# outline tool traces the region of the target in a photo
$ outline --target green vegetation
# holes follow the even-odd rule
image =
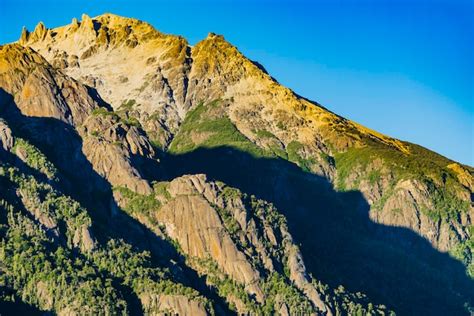
[[[100,108],[96,108],[92,111],[92,115],[97,116],[110,116],[118,120],[120,118],[115,112],[107,110],[107,109],[103,107],[98,107]]]
[[[462,186],[455,171],[448,167],[452,161],[417,145],[404,143],[409,153],[404,153],[396,148],[370,140],[365,139],[366,147],[353,147],[335,155],[337,171],[337,181],[336,186],[340,191],[353,190],[358,190],[360,183],[364,181],[372,186],[384,186],[382,196],[371,206],[372,210],[379,211],[383,209],[388,200],[404,189],[396,187],[404,180],[410,180],[413,185],[420,188],[419,194],[427,198],[426,202],[423,198],[417,201],[417,206],[421,213],[428,217],[436,225],[444,225],[453,236],[460,236],[456,230],[462,214],[468,214],[470,206],[470,201],[459,198],[464,194],[469,194],[469,190]],[[451,255],[463,263],[466,268],[466,273],[474,279],[474,267],[472,256],[474,252],[472,238],[474,231],[469,231],[466,240],[461,239],[454,248],[450,250]],[[404,210],[402,206],[390,211],[403,217]]]
[[[45,175],[48,179],[53,180],[57,180],[57,174],[58,172],[54,165],[34,146],[25,140],[20,138],[15,138],[15,144],[13,150],[17,155],[20,153],[26,158],[25,162],[27,165]]]
[[[334,163],[334,158],[327,154],[323,152],[321,152],[320,155],[321,158],[329,164],[329,165],[334,166],[335,162]]]
[[[314,158],[310,159],[306,159],[301,156],[300,152],[303,148],[303,144],[297,141],[293,141],[288,144],[286,149],[288,156],[288,160],[295,163],[301,168],[305,171],[309,172],[311,171],[311,167],[315,162]]]
[[[169,182],[163,181],[159,182],[153,182],[153,187],[155,195],[163,197],[167,200],[171,198],[171,196],[168,190],[169,184]]]
[[[205,259],[193,258],[188,258],[188,262],[193,266],[197,266],[205,274],[206,282],[211,285],[216,289],[219,296],[227,301],[231,310],[237,311],[237,310],[232,300],[238,300],[245,306],[247,310],[258,315],[259,306],[255,299],[248,294],[243,285],[233,280],[223,273],[215,262],[210,258]]]
[[[218,212],[227,230],[231,235],[231,236],[235,236],[239,231],[241,229],[240,226],[236,220],[233,216],[230,210],[221,208],[215,206],[215,208]]]
[[[287,225],[285,217],[277,211],[277,210],[272,204],[260,199],[258,199],[252,195],[249,197],[245,195],[248,204],[249,204],[253,214],[254,214],[261,220],[271,227],[275,227],[274,228]]]
[[[250,314],[261,315],[274,315],[277,311],[278,303],[285,302],[291,315],[308,315],[314,312],[314,307],[302,293],[292,285],[289,284],[289,281],[277,273],[272,273],[265,279],[260,281],[260,285],[266,296],[264,303],[260,304],[246,291],[244,285],[233,280],[223,273],[215,262],[211,258],[203,259],[193,258],[189,260],[192,266],[198,266],[200,270],[205,271],[206,282],[216,288],[218,295],[227,300],[231,309],[237,311],[233,301],[236,300],[243,304]]]
[[[21,300],[42,310],[51,310],[60,311],[67,310],[90,314],[106,313],[117,314],[127,313],[127,305],[121,294],[112,286],[112,280],[99,272],[90,262],[72,250],[75,246],[74,239],[75,232],[80,228],[90,226],[91,221],[84,209],[71,199],[54,191],[50,185],[42,183],[33,177],[22,174],[18,169],[3,165],[0,169],[0,181],[10,181],[16,185],[21,193],[24,206],[31,212],[41,212],[35,216],[54,226],[59,235],[51,234],[51,230],[30,219],[28,215],[24,213],[5,200],[0,200],[0,258],[2,273],[0,277],[0,286],[14,291]],[[3,300],[9,300],[8,296],[3,298]]]
[[[262,305],[240,284],[224,273],[212,259],[185,258],[185,262],[172,262],[173,272],[158,265],[158,255],[134,246],[134,241],[119,239],[119,229],[97,221],[98,228],[93,226],[88,211],[77,202],[55,189],[59,182],[51,184],[37,173],[25,174],[32,169],[12,166],[0,161],[0,185],[7,183],[8,190],[0,190],[0,300],[22,301],[43,310],[58,313],[68,311],[90,314],[128,314],[134,301],[145,295],[150,298],[151,304],[143,304],[143,312],[152,314],[158,311],[156,296],[162,295],[182,295],[205,304],[208,311],[213,312],[211,302],[201,296],[199,292],[174,281],[182,275],[176,272],[187,264],[196,270],[219,296],[235,309],[234,300],[245,305],[250,314],[272,315],[278,312],[281,302],[285,302],[290,314],[309,314],[315,309],[304,294],[291,282],[288,245],[295,247],[288,232],[286,220],[272,204],[220,183],[218,205],[212,205],[219,215],[226,230],[238,248],[261,275],[257,284],[263,290],[265,299]],[[459,185],[454,172],[446,167],[449,160],[432,155],[427,151],[414,145],[408,145],[412,154],[406,154],[375,142],[366,147],[352,148],[335,156],[338,172],[338,186],[340,190],[355,189],[363,180],[374,186],[389,178],[390,186],[373,206],[380,210],[391,196],[396,193],[395,184],[402,179],[415,179],[425,185],[433,204],[420,209],[435,221],[449,221],[458,218],[460,212],[468,212],[470,205],[457,197],[455,190]],[[283,151],[274,135],[265,130],[254,130],[255,136],[266,140],[269,150],[260,149],[241,133],[218,105],[220,100],[207,104],[201,103],[189,112],[179,132],[170,146],[170,152],[174,154],[189,152],[200,147],[209,148],[229,146],[257,157],[282,157],[296,164],[305,171],[310,171],[317,161],[308,158],[303,144],[293,140]],[[123,211],[151,228],[162,228],[154,215],[167,200],[171,199],[168,182],[153,182],[153,193],[144,196],[122,186],[113,189]],[[388,313],[384,306],[373,306],[363,294],[346,292],[344,288],[333,289],[314,281],[327,304],[334,308],[336,314],[371,315]],[[17,139],[14,149],[27,165],[53,180],[60,176],[59,172],[38,149],[22,139]],[[451,255],[464,263],[470,276],[474,277],[474,242],[472,238],[459,243],[450,251]],[[103,108],[94,110],[93,115],[110,116],[127,124],[140,127],[138,120],[127,115],[135,105],[135,100],[127,100],[116,114]],[[185,257],[177,241],[164,238],[164,242],[168,241]],[[334,165],[332,157],[322,153],[320,158]],[[245,208],[245,217],[235,211],[241,205]],[[248,222],[244,231],[240,225],[242,218]],[[269,258],[274,269],[266,269]],[[373,162],[382,161],[383,169]],[[84,239],[88,239],[89,247],[85,245]],[[400,208],[392,212],[403,213]],[[100,136],[96,130],[91,135]],[[94,231],[99,233],[95,240]],[[351,177],[352,184],[346,181]]]
[[[281,158],[285,160],[288,160],[288,155],[286,151],[284,150],[280,144],[276,144],[274,143],[269,145],[269,149],[274,156],[277,157]]]
[[[470,225],[469,230],[470,238],[463,242],[458,243],[457,245],[450,250],[450,254],[457,259],[463,262],[467,268],[467,274],[474,280],[474,225]]]
[[[427,184],[429,193],[432,200],[433,206],[431,207],[424,205],[420,210],[433,220],[437,222],[441,220],[447,222],[451,220],[455,220],[461,212],[467,213],[469,208],[469,202],[461,200],[445,189],[436,187],[433,183],[429,182]]]
[[[267,141],[268,150],[271,155],[275,157],[279,157],[283,159],[288,160],[288,154],[287,154],[278,138],[270,132],[266,130],[262,130],[258,129],[259,130],[253,130],[253,133],[260,139],[266,139]]]
[[[373,170],[367,175],[370,184],[373,185],[378,182],[381,178],[381,175],[380,170]]]
[[[269,273],[260,280],[259,285],[265,296],[263,304],[258,303],[245,289],[244,285],[233,280],[223,272],[212,258],[203,259],[195,258],[187,258],[187,262],[206,278],[206,282],[216,289],[219,296],[226,299],[231,308],[235,310],[234,304],[236,300],[246,308],[250,314],[263,315],[273,315],[278,313],[281,302],[285,302],[286,307],[291,315],[307,315],[313,313],[315,309],[311,302],[304,295],[290,280],[289,268],[286,263],[288,259],[284,245],[287,241],[281,240],[273,245],[260,236],[258,241],[265,246],[266,253],[271,254],[274,262],[283,266],[283,271],[274,271]],[[326,304],[336,311],[336,315],[388,315],[389,313],[384,305],[372,305],[362,293],[351,294],[342,287],[332,290],[327,286],[317,281],[313,281]],[[280,214],[271,204],[248,195],[238,190],[219,183],[222,188],[219,196],[223,198],[226,204],[233,205],[232,200],[241,199],[246,207],[249,216],[257,227],[271,227],[275,232],[288,230],[285,217]],[[223,219],[224,225],[231,236],[241,250],[251,256],[255,251],[255,245],[249,242],[241,243],[245,236],[241,228],[233,217],[231,211],[214,206]],[[250,260],[265,275],[263,265],[258,260]],[[277,238],[285,238],[281,236]]]
[[[253,130],[254,134],[259,138],[275,138],[275,136],[270,132],[266,130],[262,130],[258,129],[260,130]]]
[[[129,99],[131,100],[125,100],[120,106],[118,110],[121,111],[129,111],[136,105],[136,101],[133,99]]]
[[[180,154],[192,151],[200,147],[207,148],[213,148],[221,146],[229,146],[244,151],[256,157],[270,156],[240,133],[227,116],[223,114],[219,114],[212,113],[220,111],[217,107],[220,101],[216,100],[208,104],[200,103],[195,108],[188,112],[179,132],[172,141],[169,148],[169,152],[173,154]],[[193,142],[193,137],[202,139],[197,143]]]
[[[92,115],[97,116],[109,116],[113,118],[118,121],[120,121],[127,125],[136,127],[141,129],[141,125],[137,118],[127,115],[128,111],[132,108],[135,103],[134,99],[129,101],[122,104],[117,112],[107,110],[106,108],[101,107],[97,108],[92,111]]]
[[[232,310],[237,311],[235,304],[243,305],[250,314],[261,315],[274,315],[281,302],[285,302],[291,314],[309,314],[315,310],[307,298],[292,284],[288,277],[275,272],[263,277],[258,284],[265,294],[265,300],[263,304],[257,302],[255,298],[249,294],[244,285],[234,280],[225,273],[211,257],[205,259],[185,256],[177,243],[175,248],[186,257],[187,264],[196,269],[206,279],[206,283],[215,288],[218,295],[226,301]],[[260,230],[264,227],[272,227],[275,231],[279,229],[278,225],[286,225],[286,220],[271,204],[241,192],[237,189],[218,183],[221,188],[218,196],[224,200],[224,205],[235,205],[240,199],[246,206],[249,215]],[[239,248],[245,253],[252,257],[251,261],[264,274],[263,264],[260,260],[254,244],[248,240],[244,232],[238,223],[230,208],[213,205],[214,209],[218,212],[228,233]],[[281,262],[286,260],[283,243],[274,245],[266,241],[264,237],[259,233],[259,242],[265,246],[267,253],[273,255],[275,259]]]
[[[123,121],[126,125],[133,126],[139,128],[141,128],[141,123],[134,117],[131,117],[127,118],[122,118],[122,123]]]
[[[267,299],[261,309],[262,314],[269,315],[273,315],[277,312],[276,308],[278,307],[278,300],[285,302],[291,316],[292,315],[308,315],[314,313],[314,308],[308,299],[294,286],[284,277],[277,273],[271,273],[263,283],[262,281],[262,288],[266,295]]]
[[[128,314],[130,310],[130,292],[137,296],[181,295],[203,303],[209,312],[213,313],[211,302],[200,295],[197,291],[175,282],[171,273],[166,269],[157,267],[148,251],[140,251],[122,240],[107,237],[101,241],[93,240],[93,248],[83,249],[76,236],[84,227],[90,230],[92,223],[86,209],[70,198],[59,193],[49,185],[10,166],[1,166],[0,171],[0,180],[7,179],[17,186],[28,212],[35,212],[35,217],[48,219],[56,233],[50,238],[50,230],[29,219],[27,213],[13,208],[6,201],[0,200],[0,253],[0,259],[6,272],[0,276],[1,300],[13,300],[17,299],[44,310],[59,312],[67,309],[94,314],[106,313],[113,314]],[[263,276],[259,284],[266,296],[264,304],[260,304],[246,291],[244,286],[224,274],[212,260],[203,260],[195,264],[198,271],[205,271],[204,276],[213,289],[235,309],[232,300],[239,300],[251,313],[270,315],[276,312],[281,301],[285,302],[291,314],[306,314],[315,309],[308,300],[289,280],[288,273],[276,272]],[[230,206],[236,198],[243,201],[258,227],[258,241],[268,252],[286,268],[284,242],[270,243],[263,234],[264,227],[272,227],[276,232],[281,225],[286,225],[286,220],[271,204],[220,183],[221,190],[220,195]],[[153,182],[153,194],[143,196],[123,187],[114,188],[123,203],[123,210],[134,217],[146,216],[152,225],[159,225],[153,219],[152,213],[160,209],[161,201],[171,199],[168,182]],[[239,247],[246,252],[257,269],[262,269],[263,265],[254,245],[248,239],[228,207],[217,208],[227,230]],[[160,308],[153,302],[143,306],[143,313],[156,313]],[[102,235],[107,236],[107,226],[102,226]],[[170,241],[179,252],[180,248],[176,242]],[[187,258],[189,263],[196,258]]]
[[[287,130],[287,129],[283,122],[282,121],[278,121],[276,125],[279,129],[283,130]]]
[[[303,148],[302,144],[296,141],[291,142],[287,147],[286,151],[277,144],[270,145],[268,149],[263,149],[259,147],[252,142],[241,133],[224,113],[219,113],[218,105],[220,101],[216,100],[208,104],[202,103],[198,104],[195,108],[189,111],[178,133],[169,146],[169,152],[172,154],[181,154],[193,151],[198,148],[214,148],[222,146],[228,146],[244,152],[248,153],[257,158],[272,158],[279,157],[295,163],[306,171],[310,171],[312,165],[316,162],[315,159],[308,159],[302,158],[300,152]],[[265,130],[254,130],[253,132],[260,138],[277,139],[274,135]],[[200,139],[195,143],[192,139]]]
[[[119,192],[126,202],[122,209],[129,214],[133,216],[140,214],[147,216],[149,219],[153,219],[153,213],[159,210],[161,203],[156,199],[154,194],[145,195],[137,193],[127,188],[123,187],[114,187],[114,191]]]
[[[395,316],[394,312],[389,310],[383,305],[375,305],[369,302],[368,298],[364,294],[359,292],[355,293],[350,293],[342,286],[340,286],[335,289],[330,289],[327,285],[323,285],[321,282],[313,281],[313,285],[317,288],[319,293],[321,293],[324,300],[335,311],[335,315],[339,316],[344,315],[355,315],[359,316],[378,315],[386,315]]]
[[[308,315],[314,313],[314,307],[302,293],[288,282],[285,278],[277,273],[271,273],[263,283],[262,288],[268,297],[265,302],[264,306],[262,308],[262,312],[266,315],[273,315],[277,312],[276,308],[277,299],[285,302],[289,310],[290,315]]]
[[[227,200],[230,199],[238,198],[242,198],[243,194],[238,189],[231,187],[225,185],[224,183],[220,182],[219,181],[219,185],[224,186],[220,195],[225,199]]]
[[[362,172],[377,159],[381,160],[385,169],[389,170],[399,179],[419,179],[428,178],[435,182],[440,182],[446,177],[453,181],[455,177],[453,173],[447,166],[450,162],[449,160],[428,150],[416,145],[405,143],[411,153],[404,153],[393,147],[368,139],[365,147],[352,147],[343,152],[337,153],[335,157],[339,180],[337,184],[338,188],[344,189],[345,185],[345,181],[348,177],[358,167]]]
[[[50,185],[39,181],[32,176],[26,176],[20,172],[17,168],[9,167],[10,168],[0,167],[0,177],[8,178],[12,182],[16,184],[19,191],[22,196],[22,201],[25,206],[34,209],[38,217],[43,218],[43,221],[66,230],[61,232],[67,237],[67,243],[69,247],[74,247],[73,239],[76,232],[80,230],[84,226],[91,226],[91,221],[86,212],[78,203],[66,196],[58,194]]]
[[[284,230],[287,230],[285,217],[279,213],[277,209],[270,203],[263,200],[257,199],[254,195],[250,195],[243,193],[237,189],[221,184],[223,187],[219,195],[225,201],[224,205],[231,205],[243,203],[248,212],[248,216],[253,219],[254,223],[262,230],[266,227],[277,230],[283,227]],[[226,228],[236,245],[246,252],[255,266],[259,268],[265,267],[252,242],[244,232],[232,213],[232,209],[222,208],[215,205],[213,206],[219,213],[223,221]],[[259,234],[257,237],[260,244],[263,245],[267,253],[283,261],[284,251],[283,244],[275,245],[268,241],[268,237]]]
[[[112,276],[121,279],[125,285],[131,288],[138,295],[145,293],[151,294],[182,295],[194,300],[198,300],[203,302],[209,304],[207,300],[199,296],[197,291],[174,282],[169,279],[171,276],[169,271],[165,269],[153,267],[150,252],[138,252],[130,245],[120,240],[110,239],[104,248],[100,249],[89,255],[90,260],[102,271],[108,273]],[[151,312],[154,310],[147,308],[145,312]]]
[[[10,196],[7,201],[4,195],[5,191],[0,191],[0,271],[0,301],[23,302],[44,311],[51,311],[55,313],[68,312],[96,315],[108,314],[113,315],[126,315],[130,313],[131,292],[137,297],[143,294],[152,295],[182,295],[194,300],[202,302],[208,311],[213,314],[212,304],[197,292],[174,281],[170,272],[155,265],[149,252],[139,251],[125,241],[110,238],[103,244],[96,240],[91,240],[92,248],[84,249],[78,245],[77,234],[86,228],[90,231],[92,222],[86,210],[75,201],[54,190],[50,185],[7,164],[0,162],[0,184],[12,183],[21,197],[21,204],[18,197]],[[138,196],[121,188],[121,192],[131,200],[130,209],[133,212],[152,209],[159,205],[148,196]],[[143,306],[143,313],[157,313],[160,307],[152,303]],[[114,227],[102,226],[102,235],[110,233]],[[160,182],[157,186],[159,192],[166,193],[166,185]],[[30,219],[33,213],[40,221]],[[13,205],[24,205],[25,209],[18,208]]]
[[[244,152],[248,153],[257,158],[265,157],[270,158],[280,157],[295,163],[306,171],[310,171],[312,165],[316,162],[315,159],[306,159],[302,157],[300,152],[303,148],[302,144],[296,141],[291,142],[287,147],[286,151],[277,144],[270,144],[268,149],[263,149],[257,146],[242,134],[222,111],[218,106],[221,101],[216,100],[206,104],[201,102],[193,109],[188,112],[179,132],[172,141],[169,147],[170,154],[181,154],[193,151],[198,148],[213,148],[223,146],[228,146]],[[265,130],[253,130],[257,137],[277,140],[273,134]],[[199,139],[199,141],[193,141],[193,139]]]
[[[374,204],[374,208],[381,210],[385,203],[395,192],[394,187],[399,180],[416,180],[426,185],[432,198],[434,207],[430,208],[426,206],[423,210],[429,217],[435,220],[455,218],[460,213],[468,210],[468,202],[458,199],[455,193],[461,186],[458,182],[455,174],[448,168],[449,160],[419,146],[407,143],[410,153],[406,154],[392,147],[372,141],[369,141],[367,146],[359,148],[350,148],[346,151],[335,155],[338,176],[336,186],[341,191],[356,189],[362,180],[367,180],[372,186],[384,177],[390,179],[390,186],[384,193],[381,199]],[[372,170],[375,160],[379,161],[384,165]],[[347,184],[347,179],[356,174],[358,178]]]
[[[0,238],[0,260],[2,264],[4,273],[0,274],[0,286],[12,289],[25,302],[42,310],[54,310],[58,312],[68,310],[88,314],[127,314],[127,306],[121,295],[112,285],[112,279],[100,274],[88,260],[73,255],[71,251],[65,247],[54,244],[39,227],[25,216],[10,208],[7,215],[7,230]]]

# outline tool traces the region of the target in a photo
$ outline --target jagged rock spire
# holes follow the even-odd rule
[[[38,35],[44,35],[46,32],[46,28],[43,22],[41,20],[35,28],[34,33],[36,33]]]
[[[24,26],[23,26],[21,34],[19,41],[20,44],[24,44],[28,42],[28,39],[30,34],[26,27]]]
[[[77,18],[73,18],[71,24],[70,29],[73,31],[77,30],[79,27],[80,26],[78,21]]]
[[[81,20],[81,24],[80,26],[82,29],[93,30],[94,28],[93,22],[91,18],[86,14],[82,14]]]
[[[35,41],[44,39],[45,35],[46,37],[47,29],[43,22],[39,22],[35,28],[33,32],[30,37],[31,40]]]

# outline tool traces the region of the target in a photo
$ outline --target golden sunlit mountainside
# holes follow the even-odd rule
[[[448,315],[467,314],[474,309],[473,168],[451,160],[422,147],[378,133],[341,116],[279,84],[260,64],[247,58],[222,36],[211,33],[193,47],[181,36],[163,34],[144,21],[106,14],[92,18],[86,15],[66,26],[49,29],[41,21],[31,33],[24,28],[18,41],[0,48],[0,307],[13,313],[100,314],[204,315],[208,314],[355,315],[425,314]]]

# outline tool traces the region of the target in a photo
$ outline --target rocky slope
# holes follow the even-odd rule
[[[356,313],[387,314],[387,307],[401,314],[464,314],[474,307],[473,219],[473,170],[420,147],[382,135],[341,117],[279,85],[262,67],[246,58],[220,35],[211,34],[193,47],[182,37],[162,34],[143,21],[107,14],[92,18],[85,16],[65,26],[48,30],[41,22],[32,33],[24,29],[18,42],[0,47],[0,128],[3,200],[1,282],[4,303],[21,309],[20,303],[62,314],[78,314],[78,306],[90,300],[91,314],[101,305],[104,311],[133,313],[224,314],[235,312],[246,314],[339,314]],[[57,267],[41,277],[34,266],[27,273],[15,270],[28,247],[49,255],[37,258],[36,264],[57,264],[58,260],[76,260],[74,283],[60,281],[66,272]],[[81,296],[66,301],[45,291],[65,287]],[[92,302],[93,288],[77,289],[84,282],[108,284]],[[69,224],[80,213],[81,225]]]
[[[106,216],[89,211],[64,193],[63,178],[68,179],[37,147],[16,136],[5,121],[1,120],[0,182],[3,188],[0,198],[2,244],[0,256],[2,308],[7,314],[20,312],[19,302],[27,303],[29,313],[51,310],[60,315],[95,314],[165,314],[196,315],[239,313],[263,314],[276,312],[287,315],[296,313],[313,314],[317,311],[327,314],[364,310],[380,313],[387,311],[384,306],[369,306],[363,296],[352,297],[344,291],[331,293],[314,279],[307,275],[301,255],[286,227],[285,219],[271,204],[242,194],[239,190],[214,182],[209,182],[204,175],[178,177],[170,182],[155,183],[152,192],[146,195],[122,186],[114,187],[113,196],[120,209]],[[199,275],[205,277],[205,285],[198,280]],[[184,271],[191,268],[197,275]]]

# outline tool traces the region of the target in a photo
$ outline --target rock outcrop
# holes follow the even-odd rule
[[[14,142],[14,141],[11,130],[8,126],[5,121],[0,119],[0,141],[1,145],[0,147],[5,151],[9,151],[13,148]]]
[[[185,253],[190,256],[205,259],[210,256],[224,272],[240,283],[245,285],[250,293],[255,295],[259,302],[263,302],[263,293],[257,284],[260,278],[259,272],[251,266],[246,257],[237,247],[226,230],[222,221],[217,212],[204,197],[200,197],[194,194],[199,193],[192,183],[197,182],[199,189],[205,191],[209,194],[215,193],[209,185],[199,178],[180,178],[172,181],[169,190],[172,200],[163,206],[156,216],[157,220],[165,225],[166,233],[172,238],[177,240]]]
[[[283,222],[273,222],[264,216],[278,216],[272,206],[260,201],[250,202],[260,206],[254,209],[249,208],[247,198],[237,190],[206,179],[205,175],[193,175],[176,178],[168,184],[166,189],[168,193],[166,198],[161,197],[162,205],[157,209],[150,210],[149,221],[138,214],[137,218],[154,231],[162,229],[165,235],[178,243],[180,250],[188,259],[190,265],[200,273],[209,276],[221,273],[243,287],[250,295],[254,296],[256,304],[264,305],[270,294],[265,292],[262,287],[267,287],[263,281],[266,275],[282,273],[281,267],[286,266],[289,272],[288,280],[305,295],[304,299],[310,302],[320,311],[330,315],[330,310],[307,275],[302,256]],[[239,313],[245,313],[250,311],[241,299],[228,297],[227,300],[235,304]],[[216,270],[209,270],[208,260],[216,263]],[[299,308],[292,303],[288,307],[294,314]],[[121,198],[121,205],[125,206],[133,201]]]
[[[2,88],[2,109],[19,128],[26,129],[36,143],[55,148],[56,160],[60,168],[68,170],[72,160],[80,165],[86,163],[82,154],[98,173],[113,185],[124,185],[141,193],[150,193],[150,186],[142,177],[131,161],[135,155],[150,159],[155,155],[152,146],[146,137],[134,126],[130,126],[120,121],[117,116],[107,114],[108,110],[102,107],[103,101],[92,93],[90,88],[65,75],[53,67],[42,57],[30,48],[25,48],[16,44],[1,46],[0,57],[0,84]],[[62,122],[70,126],[70,133],[59,134],[65,128],[58,122]],[[71,170],[71,172],[78,172],[77,177],[82,178],[82,170]],[[76,132],[80,134],[83,140],[77,141]],[[36,117],[42,120],[34,121],[27,117]],[[93,134],[102,136],[95,138]],[[20,113],[15,113],[17,108]]]
[[[152,295],[145,293],[140,296],[141,303],[144,306],[144,310],[148,312],[151,315],[165,315],[171,313],[178,315],[195,315],[201,316],[209,315],[202,303],[195,301],[191,300],[185,296],[181,295]]]

